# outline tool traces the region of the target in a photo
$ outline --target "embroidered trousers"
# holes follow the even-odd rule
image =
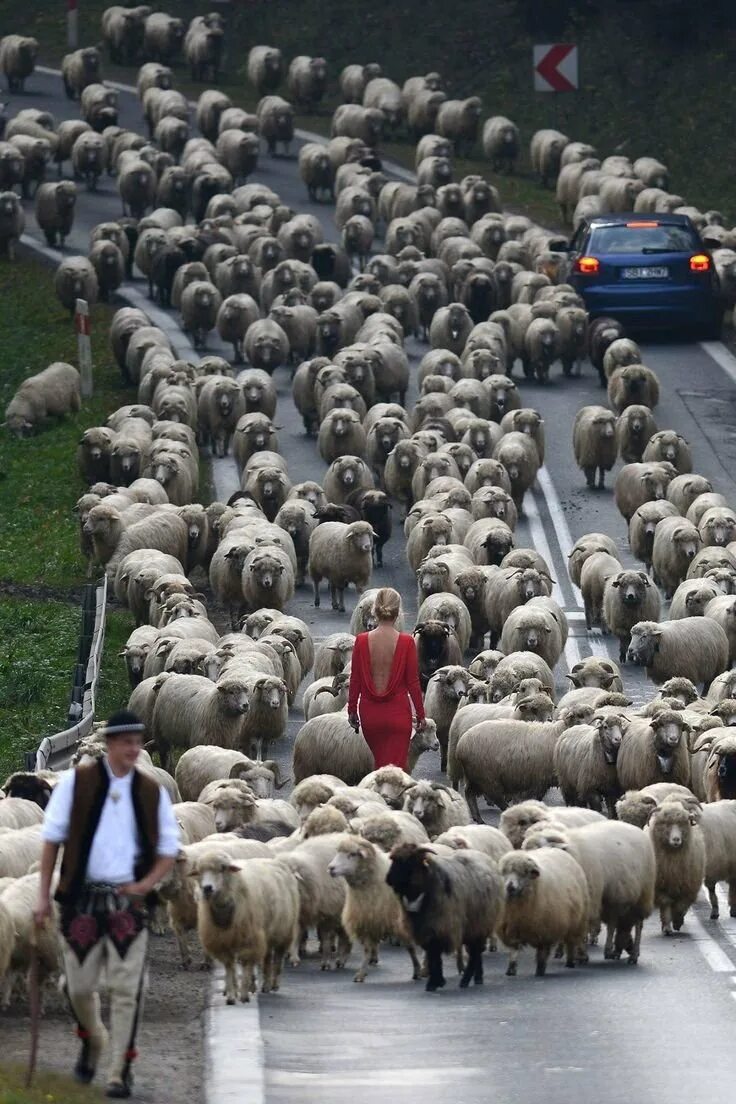
[[[62,949],[67,995],[77,1022],[79,1035],[100,1041],[106,1033],[101,1019],[99,991],[101,983],[106,980],[110,1003],[110,1044],[108,1080],[120,1080],[125,1077],[136,1054],[135,1039],[142,1010],[145,979],[145,960],[148,941],[147,912],[144,904],[132,901],[118,894],[113,887],[88,887],[75,905],[63,907],[61,917]]]

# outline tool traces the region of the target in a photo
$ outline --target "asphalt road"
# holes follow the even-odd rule
[[[571,972],[554,963],[544,981],[532,977],[532,955],[522,955],[519,978],[504,979],[504,953],[488,956],[484,989],[460,993],[453,982],[440,994],[429,996],[408,979],[404,952],[387,949],[378,970],[363,987],[351,984],[352,973],[322,974],[313,960],[286,975],[282,993],[258,1001],[265,1064],[250,1063],[240,1079],[236,1061],[230,1071],[236,1099],[265,1100],[272,1104],[315,1098],[330,1104],[406,1101],[428,1093],[437,1101],[493,1100],[495,1104],[566,1104],[570,1099],[608,1104],[687,1104],[706,1092],[713,1104],[732,1100],[734,1001],[736,997],[736,920],[711,921],[700,903],[679,937],[663,940],[653,917],[646,926],[639,967],[604,962],[598,949],[588,967]],[[571,637],[556,676],[563,691],[565,664],[592,653],[618,658],[615,640],[585,631],[579,594],[569,583],[565,564],[571,543],[589,530],[609,532],[629,564],[625,524],[614,508],[611,490],[590,492],[572,460],[571,425],[578,406],[604,400],[594,371],[587,365],[580,379],[564,380],[557,370],[548,386],[519,381],[525,405],[538,407],[546,422],[547,460],[518,528],[517,546],[535,545],[547,558],[557,583],[555,591],[571,622]],[[735,502],[734,453],[736,360],[720,345],[646,343],[644,360],[662,380],[662,400],[655,413],[660,428],[675,428],[691,442],[695,469],[711,479],[716,489]],[[278,372],[280,443],[293,481],[321,477],[325,469],[291,402],[288,372]],[[328,237],[336,236],[330,208],[309,203],[293,160],[263,157],[255,178],[269,185],[291,206],[320,216]],[[121,213],[115,182],[106,177],[97,193],[81,191],[74,228],[66,252],[86,252],[89,230],[99,221]],[[374,574],[376,584],[392,584],[402,591],[410,625],[416,609],[415,585],[404,556],[403,535],[399,527],[385,551],[384,568]],[[77,109],[62,97],[60,78],[36,73],[26,94],[12,99],[12,107],[38,106],[70,118]],[[301,588],[288,610],[307,621],[316,639],[346,627],[346,616],[313,607],[310,587]],[[217,497],[226,497],[237,485],[237,472],[231,459],[213,465]],[[652,693],[639,669],[624,669],[625,690],[638,702]],[[142,130],[142,120],[135,97],[121,94],[121,124]],[[423,758],[418,773],[439,778],[438,762]],[[302,718],[297,708],[289,721],[289,746]],[[422,356],[423,346],[409,343],[413,364]],[[288,746],[277,754],[288,765]],[[29,210],[28,233],[37,233]],[[219,351],[215,334],[208,348]]]

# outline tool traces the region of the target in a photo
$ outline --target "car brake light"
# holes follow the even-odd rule
[[[575,271],[581,274],[590,275],[598,273],[600,269],[600,262],[598,258],[590,256],[584,256],[577,259],[575,263]]]
[[[690,257],[690,261],[689,263],[691,271],[696,272],[708,272],[711,266],[710,258],[704,254],[697,254]]]
[[[656,221],[632,221],[626,223],[626,228],[657,228],[660,224]]]

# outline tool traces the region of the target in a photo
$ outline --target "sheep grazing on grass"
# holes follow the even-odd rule
[[[408,928],[406,915],[393,891],[387,884],[387,875],[392,863],[386,853],[365,839],[347,838],[339,843],[336,854],[328,868],[332,877],[342,877],[347,885],[345,904],[342,914],[342,925],[349,938],[362,944],[364,952],[363,960],[353,980],[358,983],[366,980],[369,966],[378,964],[378,945],[387,938],[397,940],[406,946],[412,962],[412,976],[415,981],[420,975],[420,965]]]
[[[655,905],[659,907],[662,932],[668,936],[681,929],[686,912],[695,902],[706,873],[706,852],[704,834],[699,826],[700,814],[687,809],[675,799],[669,798],[652,812],[645,830],[650,836],[656,857]]]
[[[636,665],[646,667],[648,677],[658,685],[675,676],[690,678],[695,684],[703,684],[705,694],[713,679],[727,669],[729,658],[729,641],[722,627],[710,618],[688,618],[662,623],[643,621],[633,626],[627,658]]]
[[[24,380],[6,408],[5,423],[10,432],[19,437],[28,436],[45,418],[58,417],[81,410],[80,377],[78,371],[71,365],[64,362],[55,362],[41,372]]]
[[[426,953],[428,970],[427,991],[432,992],[445,985],[442,964],[442,953],[460,954],[464,946],[469,958],[461,975],[460,988],[468,987],[472,978],[475,984],[483,984],[482,954],[488,940],[494,938],[503,910],[502,885],[495,862],[480,852],[460,850],[448,855],[438,855],[429,847],[405,844],[394,849],[390,857],[391,865],[385,880],[401,901],[408,925],[415,941]]]
[[[503,917],[499,929],[499,935],[510,951],[506,976],[516,976],[519,951],[524,944],[536,948],[536,976],[544,976],[551,950],[559,944],[564,944],[567,968],[573,968],[577,961],[586,961],[580,950],[587,938],[590,901],[588,888],[583,870],[575,859],[562,850],[544,848],[533,853],[511,852],[500,858],[499,869],[505,892]]]
[[[192,875],[197,878],[200,892],[198,903],[198,933],[205,953],[225,966],[225,995],[227,1004],[235,1004],[237,999],[247,1003],[255,986],[254,968],[259,968],[262,993],[278,990],[283,959],[296,944],[298,936],[299,899],[296,878],[278,860],[252,858],[238,865],[227,852],[214,851],[197,858],[192,868]],[[237,975],[238,965],[242,972],[241,979]]]

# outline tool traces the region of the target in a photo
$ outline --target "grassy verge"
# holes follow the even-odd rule
[[[80,621],[79,596],[86,569],[78,550],[78,529],[72,507],[84,488],[76,469],[75,452],[80,433],[88,426],[103,423],[111,411],[131,399],[133,393],[122,388],[118,371],[110,359],[107,336],[112,309],[101,304],[92,311],[92,342],[96,392],[80,413],[57,423],[44,425],[36,436],[21,441],[0,432],[0,637],[5,645],[0,653],[0,777],[21,765],[23,752],[36,746],[41,738],[65,726]],[[4,408],[22,379],[57,359],[76,363],[76,339],[71,321],[54,296],[51,271],[31,260],[0,264],[0,332],[2,336],[2,373],[0,377],[0,409]],[[100,708],[120,704],[127,696],[124,671],[116,655],[133,625],[128,613],[114,613],[109,617]]]
[[[25,1089],[25,1072],[15,1067],[0,1067],[0,1104],[90,1104],[104,1099],[100,1091],[90,1087],[83,1087],[74,1081],[56,1074],[40,1072],[34,1077],[34,1083],[30,1089]]]
[[[58,422],[44,425],[33,438],[19,440],[3,432],[0,436],[0,516],[3,520],[0,538],[0,580],[33,585],[72,587],[84,583],[85,567],[78,549],[78,530],[72,508],[84,489],[76,468],[76,447],[82,431],[92,425],[103,424],[111,411],[126,402],[134,401],[133,392],[124,388],[109,351],[107,334],[113,310],[104,304],[93,308],[91,321],[95,392],[79,413]],[[2,335],[2,373],[0,377],[0,408],[4,409],[22,380],[57,359],[76,364],[76,337],[71,320],[54,295],[52,271],[30,260],[12,263],[0,263],[0,331]]]

